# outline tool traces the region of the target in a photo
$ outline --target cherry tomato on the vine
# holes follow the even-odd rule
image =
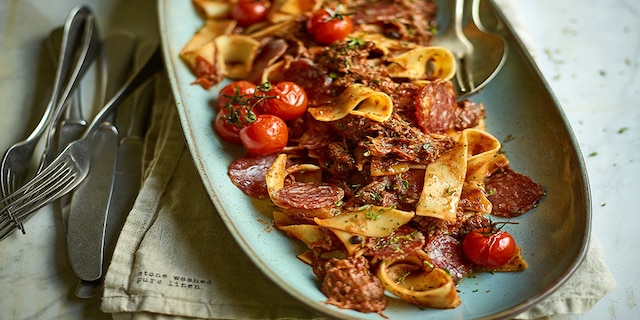
[[[327,45],[345,39],[353,30],[353,20],[348,16],[339,12],[340,8],[334,10],[334,9],[323,8],[314,12],[307,21],[306,26],[307,32],[313,36],[315,41],[321,44]]]
[[[515,239],[507,231],[496,230],[493,225],[491,228],[485,228],[472,231],[467,235],[463,241],[463,251],[469,260],[479,265],[490,268],[497,268],[507,263],[514,256],[516,249]]]
[[[230,83],[221,89],[218,94],[217,101],[217,106],[218,110],[224,108],[227,104],[232,103],[238,103],[241,99],[245,99],[250,96],[253,96],[256,91],[256,86],[254,83],[244,80],[238,80]]]
[[[240,138],[243,145],[249,153],[257,155],[268,155],[276,153],[282,150],[287,145],[288,139],[288,129],[286,123],[278,117],[273,115],[263,114],[257,116],[257,119],[240,130]]]
[[[271,3],[267,0],[238,0],[232,5],[230,12],[231,17],[237,21],[238,25],[242,27],[246,27],[251,25],[265,20],[267,16]]]
[[[301,116],[306,112],[308,104],[308,98],[303,88],[294,82],[280,82],[275,85],[265,93],[259,93],[267,98],[257,103],[256,108],[260,114],[269,114],[274,115],[286,121],[292,120]]]
[[[237,144],[241,144],[240,133],[241,129],[246,126],[254,120],[256,116],[254,112],[248,110],[246,106],[238,105],[229,105],[219,110],[213,122],[213,126],[215,131],[220,137],[229,142]]]

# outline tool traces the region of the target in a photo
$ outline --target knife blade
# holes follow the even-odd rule
[[[119,234],[125,223],[126,219],[134,204],[142,183],[142,163],[144,138],[146,131],[147,120],[154,102],[155,78],[151,78],[148,82],[142,85],[119,109],[116,119],[116,125],[119,129],[121,136],[114,185],[107,217],[107,229],[105,237],[105,265],[111,260]],[[158,45],[154,43],[147,43],[138,47],[134,64],[138,69]]]
[[[95,147],[91,159],[91,170],[86,178],[73,193],[68,219],[67,242],[68,255],[72,268],[82,281],[94,281],[100,279],[103,273],[104,241],[106,226],[106,217],[114,180],[113,175],[116,167],[117,155],[119,144],[119,133],[112,123],[107,122],[102,124],[100,128],[92,138]],[[103,46],[103,63],[108,71],[103,74],[104,84],[104,96],[110,98],[125,80],[130,70],[132,56],[137,40],[131,33],[119,33],[111,35],[104,39]]]

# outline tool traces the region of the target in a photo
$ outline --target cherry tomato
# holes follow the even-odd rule
[[[256,86],[254,83],[244,80],[239,80],[228,84],[219,91],[217,101],[217,106],[218,110],[222,109],[228,104],[235,100],[236,104],[240,98],[242,99],[248,96],[253,96],[256,90]]]
[[[327,45],[346,38],[353,30],[353,22],[351,18],[339,12],[339,8],[335,10],[324,8],[315,11],[307,21],[306,26],[307,32],[313,36],[316,42]]]
[[[246,27],[251,25],[265,20],[267,16],[270,5],[270,1],[264,0],[239,0],[234,3],[230,11],[231,17],[237,21],[238,25],[242,27]]]
[[[492,227],[472,231],[467,235],[463,241],[463,250],[466,256],[473,262],[479,265],[490,268],[497,268],[507,263],[514,255],[516,248],[515,239],[506,231],[496,230]]]
[[[255,113],[248,111],[246,106],[234,104],[235,105],[228,105],[219,110],[213,122],[213,126],[215,131],[220,137],[229,142],[237,144],[241,144],[240,133],[241,129],[246,126],[254,120],[256,116]]]
[[[249,153],[257,155],[268,155],[276,153],[282,150],[287,145],[288,139],[288,129],[286,123],[278,117],[273,115],[264,114],[258,115],[256,121],[244,127],[240,131],[240,138],[243,145]]]
[[[262,95],[269,96],[255,105],[259,113],[264,114],[269,114],[274,115],[286,121],[292,120],[298,118],[306,112],[308,104],[308,98],[303,88],[295,83],[293,82],[280,82],[272,87],[272,88]]]

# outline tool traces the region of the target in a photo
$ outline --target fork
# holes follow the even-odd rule
[[[21,228],[22,221],[38,209],[52,202],[71,191],[86,177],[91,165],[90,158],[92,145],[89,137],[95,133],[103,122],[108,118],[125,97],[148,79],[151,75],[163,68],[163,61],[160,48],[156,47],[153,53],[139,70],[128,78],[126,82],[95,116],[81,138],[70,143],[65,148],[52,162],[21,187],[0,201],[4,206],[0,211],[0,240],[4,239],[16,228]],[[26,232],[22,226],[22,233]]]
[[[41,138],[45,133],[50,132],[57,119],[65,107],[65,102],[75,87],[77,82],[84,74],[97,54],[99,45],[94,36],[93,23],[93,15],[89,8],[84,6],[77,6],[69,14],[64,25],[63,41],[56,73],[53,90],[42,118],[31,134],[24,140],[15,144],[6,151],[3,157],[0,172],[0,188],[3,196],[7,197],[20,185],[26,180],[33,153]]]
[[[84,173],[75,171],[65,163],[68,162],[79,161],[69,156],[65,157],[47,167],[26,184],[19,188],[8,197],[2,200],[4,206],[0,211],[2,219],[0,219],[0,241],[7,237],[16,227],[24,233],[23,220],[34,212],[72,190],[74,186],[72,182]]]
[[[463,33],[463,19],[465,0],[454,0],[454,9],[451,10],[452,14],[449,24],[445,31],[439,36],[434,38],[433,45],[441,46],[450,50],[455,57],[457,66],[456,69],[455,79],[460,92],[464,94],[474,89],[474,81],[469,66],[473,52],[473,45]]]

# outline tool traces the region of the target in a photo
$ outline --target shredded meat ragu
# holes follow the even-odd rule
[[[325,273],[321,289],[324,294],[328,297],[327,303],[332,304],[345,309],[351,309],[363,312],[373,312],[382,313],[388,304],[388,300],[384,293],[385,290],[380,281],[369,269],[369,263],[367,259],[363,257],[351,257],[344,259],[339,259],[333,258],[324,263],[324,267]]]

